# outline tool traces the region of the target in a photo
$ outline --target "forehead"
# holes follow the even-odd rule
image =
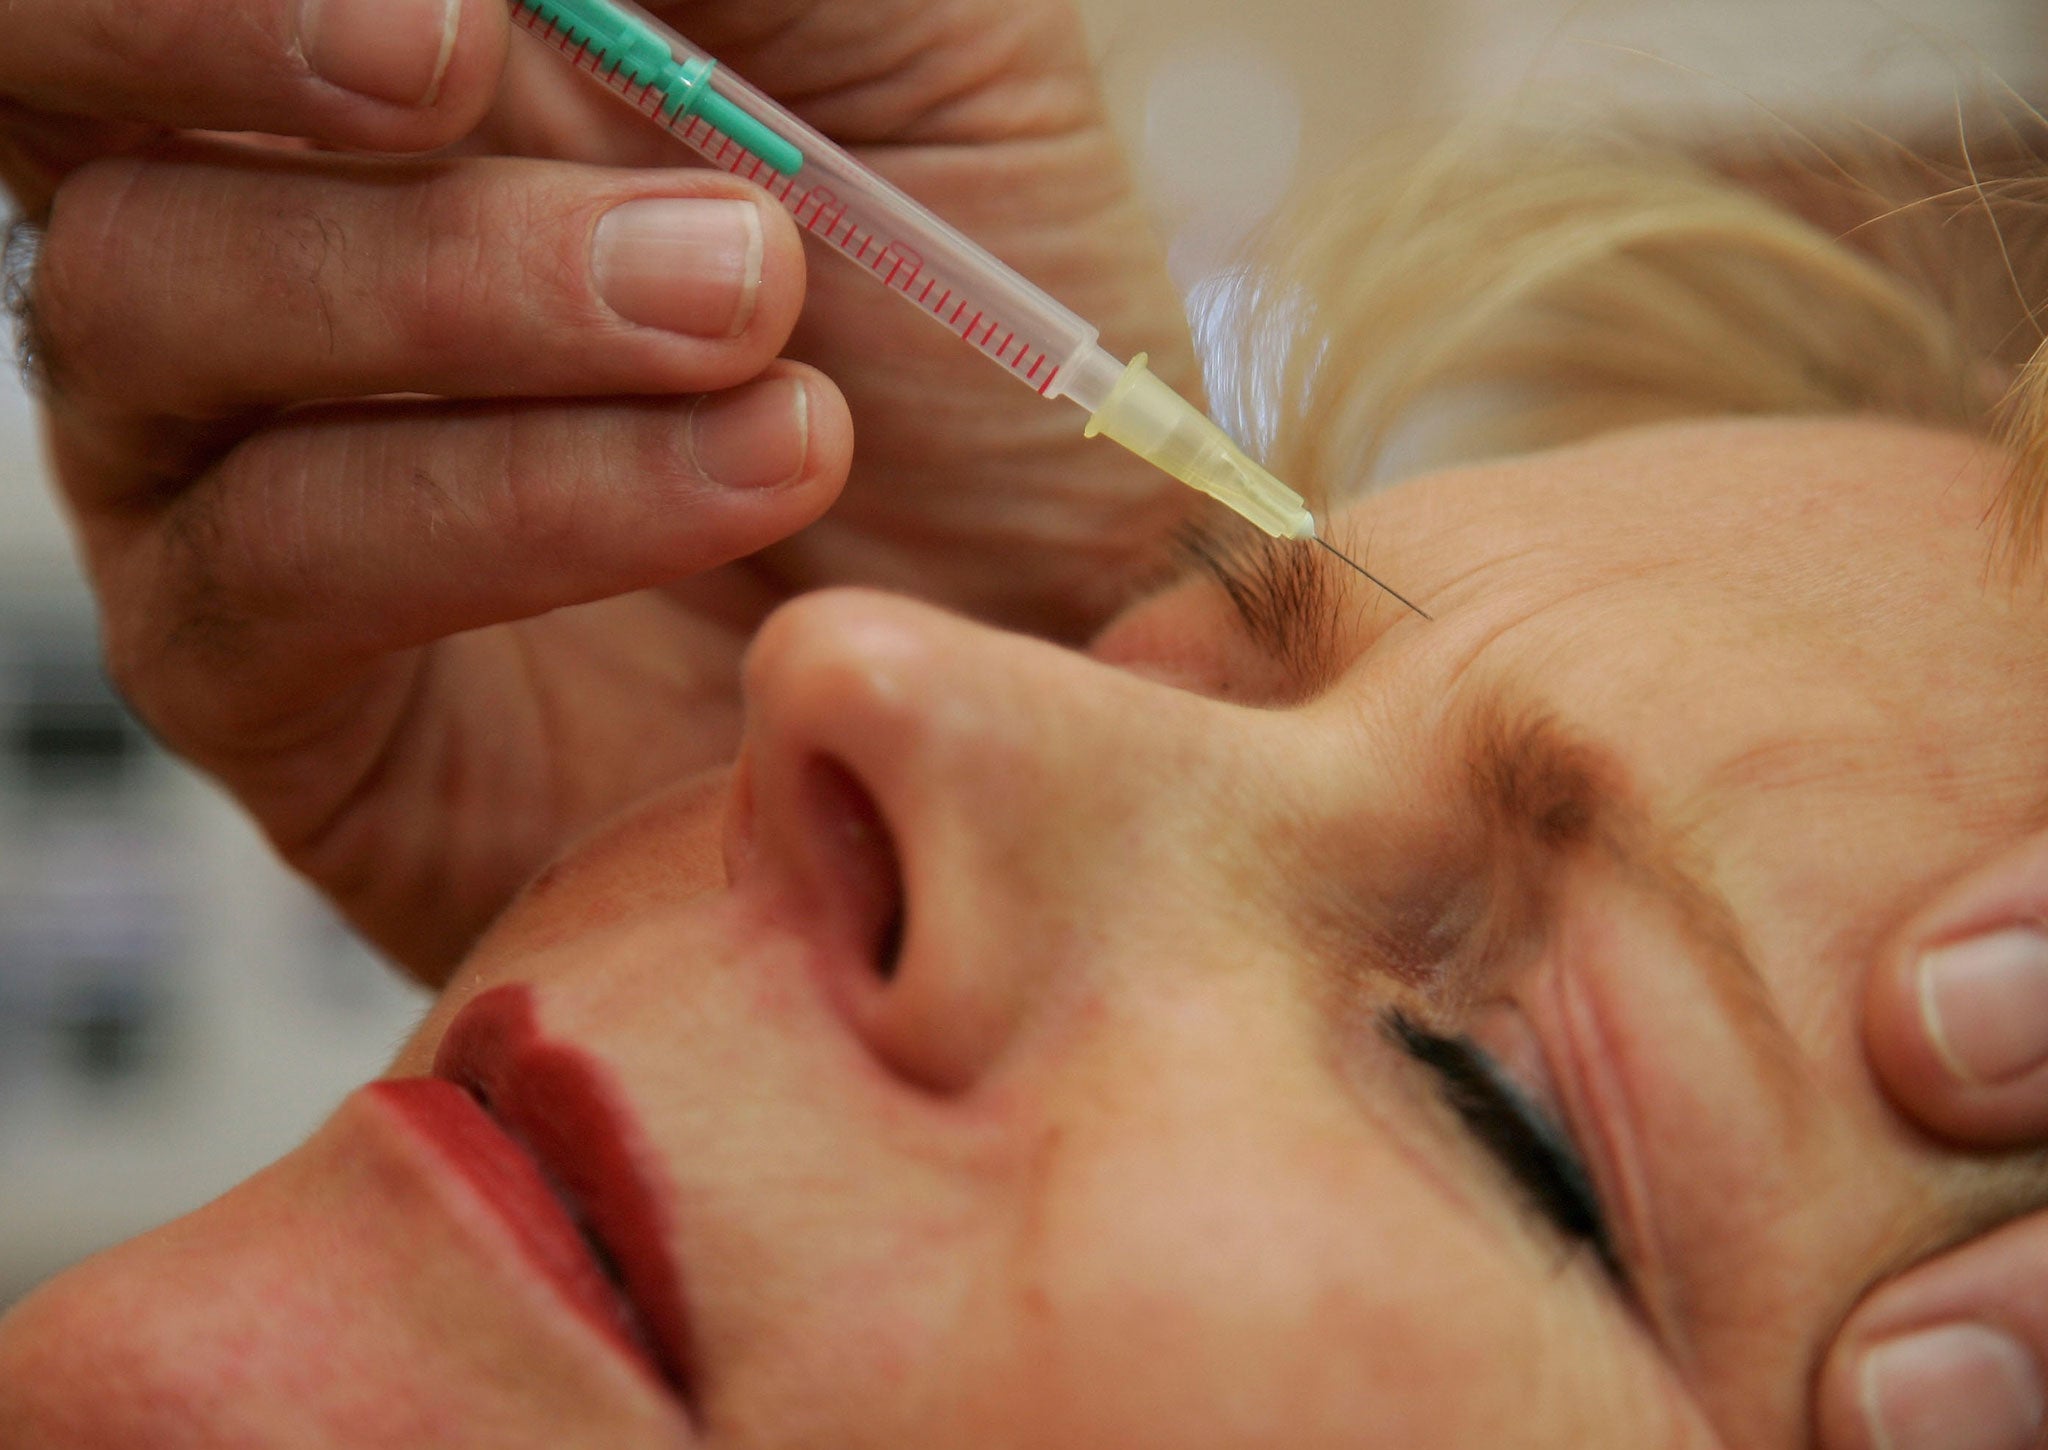
[[[2004,464],[1986,444],[1962,435],[1867,420],[1724,420],[1637,430],[1566,450],[1434,475],[1367,501],[1343,517],[1337,536],[1368,544],[1374,564],[1424,600],[1438,622],[1405,621],[1376,601],[1362,605],[1360,641],[1373,643],[1333,693],[1387,716],[1405,711],[1442,724],[1481,698],[1512,697],[1612,754],[1648,807],[1738,911],[1790,1024],[1834,1022],[1880,940],[1910,903],[2039,819],[2048,772],[2048,611],[2038,584],[2010,584],[1993,571],[1988,513]]]
[[[1904,582],[1948,594],[1984,584],[1990,539],[1984,520],[2005,464],[1990,445],[1968,435],[1879,420],[1717,420],[1657,426],[1606,436],[1575,447],[1438,473],[1365,500],[1343,517],[1343,528],[1370,536],[1375,558],[1389,569],[1433,574],[1438,598],[1481,570],[1512,564],[1517,581],[1580,588],[1626,576],[1642,582],[1714,584],[1765,608],[1886,599]]]
[[[1667,752],[1690,769],[1708,765],[1690,747],[1749,750],[1808,731],[1926,744],[1945,734],[1980,752],[2026,750],[2040,733],[2014,718],[2003,731],[1982,732],[1971,712],[1987,694],[2007,702],[2048,674],[2048,591],[1995,574],[1986,516],[2002,473],[1995,453],[1967,436],[1872,421],[1761,420],[1664,426],[1610,437],[1582,447],[1430,476],[1376,497],[1339,516],[1334,534],[1427,601],[1442,627],[1406,618],[1385,600],[1361,600],[1357,644],[1405,635],[1405,650],[1490,679],[1513,672],[1528,689],[1563,694],[1614,727],[1661,731]],[[1767,775],[1770,761],[1760,756],[1729,768]]]

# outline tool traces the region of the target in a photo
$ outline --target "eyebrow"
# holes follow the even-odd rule
[[[1776,1067],[1797,1069],[1799,1050],[1747,945],[1739,916],[1697,862],[1698,853],[1683,832],[1656,818],[1616,753],[1562,724],[1553,713],[1532,705],[1516,706],[1508,689],[1496,689],[1466,715],[1466,744],[1472,801],[1497,832],[1529,842],[1547,865],[1591,852],[1662,904],[1682,934],[1708,959],[1710,987],[1721,1007],[1751,1047]]]
[[[1763,1062],[1797,1073],[1799,1051],[1746,944],[1740,921],[1729,901],[1693,863],[1694,852],[1684,835],[1653,816],[1620,758],[1509,687],[1499,687],[1462,713],[1468,793],[1475,810],[1492,828],[1494,848],[1518,838],[1536,849],[1539,871],[1591,850],[1664,905],[1680,930],[1715,966],[1708,983],[1733,1024]],[[1398,616],[1360,638],[1346,656],[1345,611],[1367,587],[1329,556],[1303,541],[1196,530],[1179,540],[1184,556],[1221,586],[1252,639],[1283,663],[1307,695],[1318,693],[1383,642]]]
[[[1463,714],[1452,738],[1463,743],[1467,801],[1485,829],[1484,860],[1507,864],[1506,917],[1482,926],[1476,945],[1489,957],[1501,941],[1542,941],[1570,908],[1558,899],[1573,862],[1588,862],[1665,919],[1683,946],[1660,953],[1655,935],[1643,960],[1615,959],[1610,964],[1619,992],[1635,996],[1634,978],[1663,970],[1690,974],[1709,996],[1704,1015],[1724,1022],[1774,1104],[1794,1101],[1805,1074],[1804,1057],[1749,949],[1735,909],[1698,864],[1699,849],[1652,811],[1617,753],[1569,726],[1511,685],[1497,685]],[[1638,1260],[1610,1249],[1641,1303],[1657,1318],[1655,1255]],[[1657,1212],[1621,1190],[1605,1207],[1632,1222],[1636,1233],[1650,1232],[1638,1214]],[[1623,1177],[1647,1171],[1639,1156]]]
[[[1346,605],[1357,599],[1353,579],[1334,557],[1304,540],[1274,537],[1220,524],[1198,523],[1178,533],[1173,544],[1181,573],[1201,572],[1222,590],[1252,641],[1282,663],[1304,696],[1315,694],[1334,682],[1347,663],[1342,651]]]
[[[1558,852],[1592,842],[1595,831],[1610,857],[1653,883],[1695,935],[1716,943],[1756,978],[1728,903],[1690,868],[1682,839],[1653,818],[1614,752],[1567,728],[1549,710],[1516,702],[1513,690],[1499,687],[1464,714],[1470,794],[1496,825],[1516,826],[1537,843]],[[1377,629],[1359,638],[1346,658],[1345,610],[1369,587],[1307,541],[1195,528],[1177,540],[1181,554],[1222,588],[1251,638],[1296,674],[1305,689],[1320,689],[1383,643],[1389,630]]]
[[[1489,847],[1517,836],[1533,847],[1539,872],[1590,854],[1615,872],[1624,888],[1647,895],[1698,954],[1679,969],[1695,971],[1725,1023],[1737,1034],[1755,1071],[1775,1081],[1770,1097],[1782,1107],[1810,1088],[1810,1064],[1748,947],[1741,918],[1712,880],[1686,822],[1664,819],[1652,810],[1621,755],[1560,718],[1534,688],[1503,681],[1456,713],[1452,749],[1463,745],[1466,799],[1491,829]],[[1262,590],[1234,590],[1218,575],[1252,638],[1286,664],[1308,694],[1316,694],[1385,641],[1392,625],[1368,631],[1345,630],[1345,607],[1362,585],[1309,545],[1263,538],[1237,555]],[[1936,1189],[1934,1206],[1901,1226],[1888,1253],[1868,1265],[1858,1290],[2038,1208],[2048,1193],[2048,1156],[2023,1154],[2021,1161],[1947,1163],[1969,1175],[1961,1184]],[[2027,818],[2048,820],[2048,805],[2040,805]]]

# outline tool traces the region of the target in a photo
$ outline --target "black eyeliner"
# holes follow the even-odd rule
[[[1437,1077],[1445,1102],[1554,1226],[1570,1240],[1588,1244],[1617,1281],[1627,1282],[1589,1176],[1569,1138],[1484,1051],[1468,1038],[1434,1033],[1398,1010],[1385,1018],[1388,1032],[1407,1053],[1430,1068]]]

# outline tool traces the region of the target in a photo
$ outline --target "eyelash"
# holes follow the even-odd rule
[[[1626,1281],[1589,1176],[1568,1136],[1539,1110],[1491,1058],[1467,1038],[1437,1035],[1398,1010],[1387,1017],[1387,1030],[1401,1048],[1436,1073],[1446,1103],[1558,1231],[1570,1241],[1589,1244],[1613,1278]]]

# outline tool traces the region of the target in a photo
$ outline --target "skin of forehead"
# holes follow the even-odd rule
[[[1380,644],[1449,656],[1432,725],[1479,719],[1472,765],[1505,815],[1539,828],[1538,815],[1575,794],[1527,787],[1570,783],[1585,807],[1629,805],[1618,821],[1657,829],[1613,833],[1612,845],[1652,865],[1684,866],[1688,847],[1807,791],[1827,791],[1838,808],[1912,807],[1901,820],[1927,832],[1904,868],[1923,892],[2040,821],[2048,791],[2048,732],[2021,692],[2048,677],[2048,597],[2039,582],[1994,578],[1985,510],[2003,464],[1976,439],[1878,421],[1761,421],[1674,425],[1604,438],[1578,448],[1449,473],[1368,501],[1339,525],[1372,538],[1381,563],[1421,582],[1443,619],[1431,626],[1354,589],[1350,674],[1337,688],[1364,699],[1387,686],[1373,659]],[[1620,652],[1706,699],[1606,686],[1597,657]]]
[[[1541,719],[1551,710],[1610,759],[1625,754],[1628,777],[1594,768],[1575,777],[1605,801],[1624,794],[1655,802],[1658,828],[1638,858],[1668,867],[1738,834],[1776,841],[1768,865],[1717,882],[1688,871],[1704,926],[1720,918],[1717,885],[1756,888],[1767,875],[1792,876],[1771,895],[1785,919],[1840,908],[1842,919],[1818,953],[1767,952],[1780,1007],[1840,1080],[1868,1089],[1852,1034],[1837,1030],[1860,975],[1913,906],[1978,859],[2041,821],[2048,749],[2048,611],[2041,582],[1997,575],[1986,510],[2005,463],[1975,438],[1881,421],[1761,420],[1668,426],[1604,438],[1583,447],[1454,472],[1367,502],[1346,522],[1371,536],[1382,567],[1421,581],[1440,623],[1423,625],[1366,596],[1360,605],[1349,690],[1383,689],[1372,655],[1403,640],[1461,657],[1462,708]],[[1694,659],[1729,672],[1718,700],[1609,689],[1573,655],[1599,653],[1592,621],[1639,597],[1639,652],[1682,683]],[[1788,840],[1810,829],[1817,799],[1843,814],[1888,811],[1906,840],[1845,840],[1840,851],[1795,861]],[[1512,777],[1556,778],[1560,742],[1551,731],[1480,731]],[[1831,878],[1865,864],[1887,875],[1847,895]]]

